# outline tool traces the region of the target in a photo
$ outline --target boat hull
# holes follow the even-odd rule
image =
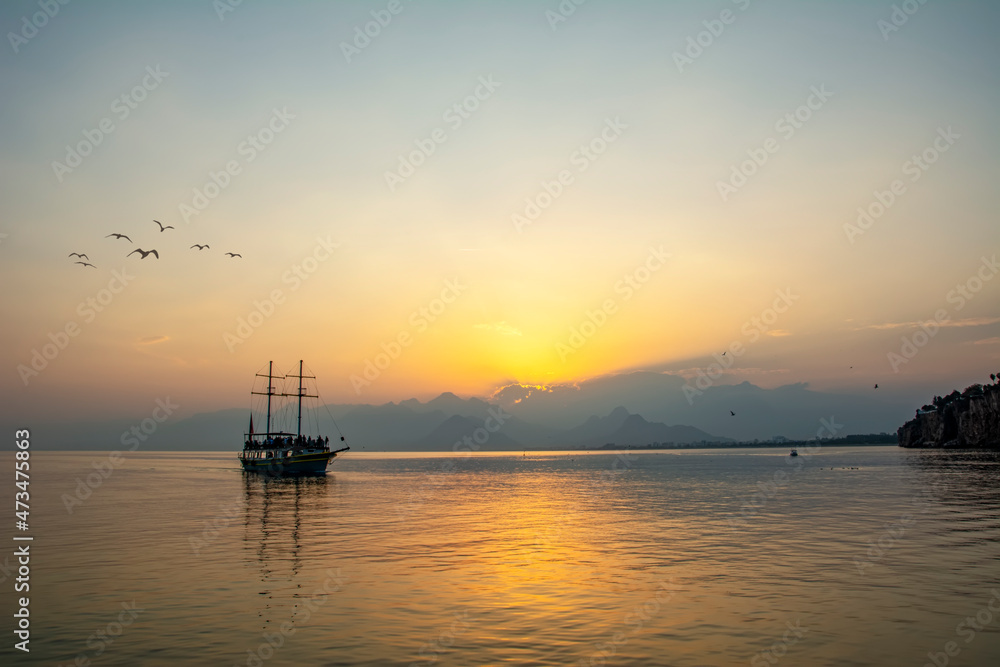
[[[286,456],[253,458],[243,456],[239,457],[244,471],[277,476],[304,475],[321,475],[325,473],[330,461],[336,456],[336,452],[318,452]]]

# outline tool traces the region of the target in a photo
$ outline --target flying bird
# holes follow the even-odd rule
[[[722,356],[725,356],[726,355],[726,351],[725,350],[722,354]]]
[[[146,251],[137,248],[125,256],[127,257],[137,252],[141,254],[141,259],[145,259],[147,255],[152,254],[159,260],[159,256],[157,250],[153,249]]]
[[[73,252],[68,255],[68,257],[71,257],[76,256],[80,258],[87,259],[89,260],[89,258],[86,254]]]
[[[190,247],[191,249],[196,248],[200,250],[202,250],[211,247],[207,244],[202,245],[198,244],[195,244]]]
[[[123,238],[127,240],[131,243],[131,239],[127,236],[123,234],[115,233],[113,233],[108,235],[104,238],[113,237],[117,238],[115,239],[119,239]]]
[[[237,257],[243,258],[242,257],[242,255],[237,253],[228,252],[224,254],[234,258]]]
[[[89,266],[96,269],[96,266],[87,262],[78,261],[74,263],[77,264],[81,264],[85,266]]]
[[[161,233],[167,229],[174,229],[174,227],[172,226],[165,226],[161,223],[159,221],[153,220],[157,225],[159,225]]]
[[[878,384],[877,383],[874,385],[874,389],[877,389],[878,388]]]
[[[730,410],[730,412],[731,416],[735,416],[735,413],[734,412]]]

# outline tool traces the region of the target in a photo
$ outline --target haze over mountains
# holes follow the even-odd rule
[[[810,391],[803,383],[767,390],[748,383],[710,387],[690,402],[682,390],[685,380],[679,376],[650,372],[636,372],[562,386],[536,387],[513,384],[501,389],[488,401],[475,397],[464,399],[448,392],[426,402],[413,399],[379,405],[361,404],[336,404],[305,411],[303,423],[318,424],[321,434],[338,439],[330,414],[353,449],[402,451],[451,450],[456,443],[477,433],[481,451],[554,448],[594,448],[609,443],[638,446],[654,443],[724,442],[730,440],[768,440],[779,435],[794,439],[812,439],[822,427],[821,419],[837,425],[836,433],[822,432],[823,437],[894,431],[910,414],[912,406],[881,399]],[[177,419],[169,418],[140,444],[141,449],[198,450],[238,450],[248,425],[248,409],[233,408]],[[122,421],[66,425],[51,423],[37,425],[38,442],[60,443],[64,449],[122,449],[121,436],[146,416],[140,416],[131,423]],[[255,422],[257,432],[265,428],[258,415]]]

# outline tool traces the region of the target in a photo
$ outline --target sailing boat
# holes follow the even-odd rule
[[[252,395],[267,396],[266,431],[259,433],[254,432],[252,414],[243,450],[238,457],[245,471],[258,472],[273,475],[321,475],[325,473],[330,461],[339,453],[351,449],[347,447],[331,451],[328,438],[302,436],[302,398],[318,398],[318,395],[305,394],[303,378],[315,378],[303,375],[303,363],[300,359],[298,375],[273,375],[273,361],[269,362],[267,376],[257,373],[256,377],[267,378],[266,392],[251,391]],[[296,433],[279,430],[272,431],[272,398],[296,396],[298,405]],[[294,394],[277,392],[273,382],[277,378],[298,378],[298,391]]]

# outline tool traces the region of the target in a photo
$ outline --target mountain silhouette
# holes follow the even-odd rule
[[[450,449],[457,451],[487,451],[521,449],[523,445],[513,440],[504,433],[502,429],[492,432],[485,429],[483,421],[459,415],[453,415],[440,424],[428,435],[414,443],[414,449],[434,451],[444,449]],[[471,438],[472,445],[467,445],[465,438]],[[455,448],[456,443],[462,443],[461,448]],[[484,441],[483,432],[487,436]]]
[[[686,444],[700,442],[726,442],[732,439],[718,437],[696,428],[682,425],[670,426],[657,422],[649,422],[640,415],[630,413],[623,407],[617,407],[606,417],[591,417],[582,425],[570,431],[575,437],[568,440],[569,444],[582,448],[599,447],[608,443],[619,445],[643,446],[655,443]]]
[[[801,383],[766,390],[748,382],[708,387],[690,403],[682,392],[683,378],[665,373],[637,372],[542,389],[512,384],[498,391],[490,402],[445,392],[426,402],[415,399],[380,404],[333,404],[303,411],[304,430],[336,438],[343,432],[349,445],[374,450],[411,451],[423,449],[450,450],[455,442],[483,427],[491,412],[503,416],[503,426],[483,445],[483,449],[598,447],[608,443],[643,446],[653,442],[687,443],[705,441],[770,439],[778,435],[794,439],[815,438],[822,419],[844,425],[837,433],[822,432],[823,437],[892,431],[913,412],[909,402],[897,405],[888,396],[848,395],[813,391]],[[227,450],[240,448],[249,416],[246,408],[234,408],[182,417],[170,417],[139,445],[141,450]],[[63,422],[49,418],[36,425],[40,441],[61,449],[127,450],[121,443],[122,434],[149,415],[136,413],[132,418],[87,422]],[[332,413],[340,433],[327,413]]]

